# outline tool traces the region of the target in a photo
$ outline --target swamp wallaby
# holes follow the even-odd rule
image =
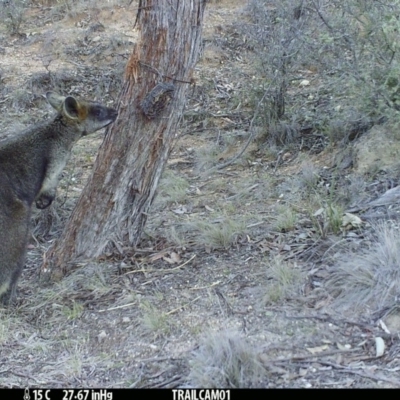
[[[59,112],[55,118],[29,128],[0,144],[0,301],[4,304],[9,304],[15,296],[16,283],[24,267],[32,204],[35,200],[37,208],[43,209],[49,206],[54,199],[60,175],[68,160],[73,146],[77,140],[86,135],[94,132],[112,123],[117,118],[117,111],[94,102],[77,99],[71,96],[64,97],[49,91],[46,95],[49,104]]]

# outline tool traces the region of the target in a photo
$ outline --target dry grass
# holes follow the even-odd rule
[[[386,223],[377,225],[370,247],[356,254],[352,253],[345,253],[339,262],[332,270],[331,276],[326,285],[327,289],[335,299],[335,303],[346,309],[353,310],[358,309],[375,311],[382,308],[393,306],[398,300],[400,284],[400,232],[398,227]]]
[[[160,182],[159,188],[158,201],[165,205],[166,204],[175,203],[177,204],[185,202],[189,188],[189,184],[188,180],[183,177],[176,172],[171,170],[169,170],[164,173]]]
[[[171,318],[164,312],[160,310],[149,301],[148,300],[144,300],[140,303],[140,307],[142,311],[142,320],[143,326],[149,333],[153,333],[156,337],[165,336],[169,334],[171,330]]]
[[[304,282],[304,275],[298,265],[284,261],[281,256],[277,256],[267,263],[267,272],[266,270],[267,281],[266,292],[262,302],[269,304],[278,303],[282,301],[297,297],[299,294],[299,289]]]
[[[255,347],[248,342],[244,337],[235,332],[225,331],[220,332],[211,332],[204,334],[200,341],[199,347],[194,353],[190,362],[190,372],[187,378],[187,382],[185,386],[192,387],[223,388],[242,388],[261,387],[265,385],[266,377],[266,372],[263,366],[259,360],[258,353]]]
[[[200,220],[191,222],[187,224],[187,227],[195,233],[194,239],[197,244],[201,245],[213,250],[219,249],[226,250],[236,243],[241,236],[245,235],[246,231],[246,223],[239,217],[236,218],[232,217],[223,217],[215,221]]]
[[[319,175],[318,168],[312,163],[306,161],[302,163],[300,173],[299,173],[296,181],[298,186],[304,190],[311,195],[318,189],[318,185],[321,179]]]
[[[24,8],[26,7],[26,1],[22,0],[14,0],[12,1],[8,1],[0,2],[0,16],[2,19],[5,26],[9,32],[13,35],[19,34],[21,25],[23,21]]]
[[[218,159],[221,152],[220,148],[219,148],[218,144],[214,143],[209,144],[201,147],[196,150],[196,172],[205,172],[213,167],[218,163]]]
[[[296,211],[289,205],[280,204],[276,208],[276,220],[274,224],[274,229],[275,229],[281,232],[287,232],[292,230],[295,228],[298,218]]]

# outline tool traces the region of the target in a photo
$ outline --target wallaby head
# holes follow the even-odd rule
[[[111,108],[107,108],[100,104],[93,101],[79,99],[79,100],[72,96],[62,96],[54,92],[47,92],[46,97],[50,105],[59,112],[66,124],[75,126],[77,131],[81,132],[82,136],[92,133],[112,123],[117,118],[117,111]]]
[[[12,301],[15,294],[16,283],[23,269],[29,232],[29,226],[32,206],[35,201],[37,208],[43,209],[49,206],[55,197],[60,175],[67,162],[74,144],[79,138],[105,127],[114,121],[118,114],[116,110],[92,101],[77,99],[72,96],[62,96],[54,92],[48,92],[46,96],[47,100],[59,113],[52,119],[30,127],[0,144],[0,301],[6,304]]]

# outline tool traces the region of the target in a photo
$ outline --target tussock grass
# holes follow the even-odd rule
[[[211,143],[203,147],[198,148],[195,152],[196,166],[196,172],[201,172],[206,171],[218,164],[219,158],[221,151],[217,143]]]
[[[226,217],[217,222],[199,221],[192,222],[187,226],[193,231],[197,233],[194,239],[198,244],[203,245],[212,249],[228,249],[237,242],[239,236],[244,235],[246,231],[246,224],[241,220]]]
[[[386,223],[377,226],[375,230],[375,235],[369,248],[365,249],[363,253],[356,254],[348,252],[344,254],[341,260],[334,268],[331,276],[326,285],[328,292],[335,297],[335,303],[345,308],[350,309],[360,308],[373,310],[377,310],[382,308],[391,306],[397,301],[400,291],[400,231],[398,227],[394,227]]]
[[[61,315],[65,318],[73,319],[79,317],[84,310],[84,302],[88,299],[91,301],[99,301],[111,295],[115,289],[112,281],[114,272],[113,269],[98,263],[87,264],[84,268],[78,269],[58,282],[53,283],[50,285],[45,285],[46,281],[43,280],[35,295],[35,304],[29,304],[23,305],[34,312],[39,312],[48,308],[57,318]],[[51,307],[55,304],[63,304],[60,312],[60,307]]]
[[[344,212],[344,208],[340,201],[343,196],[342,191],[335,188],[329,193],[325,190],[321,190],[315,193],[314,196],[307,196],[303,204],[307,210],[307,212],[316,232],[324,239],[329,233],[337,234],[341,234],[342,230],[342,224]]]
[[[234,182],[227,187],[228,194],[227,195],[226,200],[235,204],[234,213],[237,213],[237,206],[242,206],[247,203],[251,203],[255,201],[260,202],[265,200],[275,195],[273,184],[274,184],[273,179],[269,174],[262,174],[262,176],[245,176]]]
[[[72,320],[80,317],[82,314],[84,310],[84,307],[80,304],[74,301],[71,306],[65,305],[62,309],[63,314],[64,314],[67,319]]]
[[[159,189],[158,201],[162,203],[184,203],[186,199],[189,188],[189,184],[188,180],[181,176],[180,176],[175,172],[171,170],[167,170],[164,174],[160,182]]]
[[[149,332],[154,333],[157,337],[166,335],[170,333],[171,327],[170,321],[171,317],[170,317],[165,313],[160,310],[150,302],[146,300],[141,302],[140,307],[142,311],[142,323],[144,328]]]
[[[265,377],[265,370],[259,359],[257,349],[236,332],[223,331],[221,332],[211,332],[207,333],[201,338],[199,348],[194,352],[193,357],[190,361],[190,372],[187,378],[187,385],[193,387],[224,388],[243,388],[260,387],[262,381]]]
[[[298,220],[298,216],[295,210],[291,207],[287,205],[277,205],[276,210],[277,216],[274,225],[275,229],[281,232],[286,232],[290,231],[294,229]]]
[[[172,226],[167,229],[167,235],[169,242],[170,242],[180,247],[186,246],[188,243],[188,239],[187,235],[185,231],[183,231],[176,226]]]
[[[364,177],[356,175],[348,177],[344,183],[337,188],[337,192],[335,195],[336,199],[347,208],[349,208],[354,205],[363,203],[367,199],[366,186],[367,186]]]
[[[266,293],[263,299],[265,303],[269,304],[278,302],[291,297],[294,297],[298,294],[300,286],[303,282],[304,277],[302,271],[294,264],[289,263],[285,261],[279,256],[277,256],[267,263],[267,275],[268,281]]]
[[[313,164],[309,162],[304,162],[301,166],[301,171],[297,177],[295,183],[301,188],[305,190],[312,195],[317,189],[321,178],[320,179],[318,168]]]

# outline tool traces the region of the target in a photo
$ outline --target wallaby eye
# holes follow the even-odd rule
[[[95,107],[97,108],[94,108],[92,112],[95,117],[101,119],[103,116],[103,110],[101,108]]]

